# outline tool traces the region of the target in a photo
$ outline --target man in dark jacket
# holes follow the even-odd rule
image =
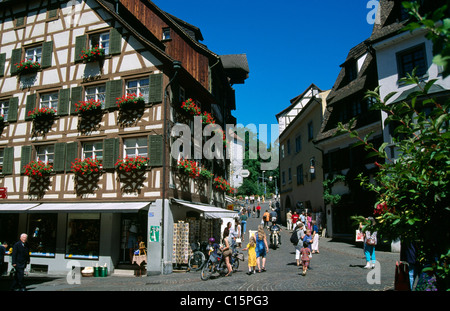
[[[27,234],[23,233],[20,237],[20,241],[14,244],[13,248],[12,257],[12,265],[15,269],[15,274],[13,282],[11,289],[14,290],[17,288],[21,291],[25,291],[26,289],[23,282],[24,276],[24,271],[28,263],[30,262],[29,249],[27,242],[27,238],[28,238]]]
[[[3,275],[4,271],[4,267],[6,266],[4,262],[4,256],[7,250],[8,244],[5,242],[0,245],[0,278]]]

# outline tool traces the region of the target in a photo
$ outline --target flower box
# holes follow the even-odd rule
[[[80,57],[83,61],[87,63],[92,62],[98,61],[104,58],[105,56],[105,50],[102,48],[98,46],[97,46],[90,49],[81,51]]]
[[[32,178],[39,178],[49,176],[53,171],[53,166],[47,163],[40,160],[36,160],[38,161],[32,161],[26,165],[24,167],[24,174]]]
[[[201,172],[201,168],[198,166],[197,162],[189,160],[184,159],[180,159],[178,162],[177,168],[183,173],[184,173],[194,178],[199,177]]]
[[[122,172],[131,172],[145,170],[148,164],[149,160],[149,158],[140,156],[133,157],[129,157],[127,156],[126,158],[117,160],[116,164],[115,165],[117,171]]]
[[[71,171],[77,175],[80,176],[96,174],[100,173],[102,168],[101,161],[96,158],[88,158],[84,159],[76,159],[75,162],[72,162]]]
[[[200,116],[201,114],[201,110],[190,97],[189,99],[184,102],[181,104],[181,108],[188,113],[195,116],[197,115]]]
[[[216,189],[220,191],[227,192],[229,192],[231,188],[230,184],[223,178],[221,177],[217,177],[213,180],[213,184]]]
[[[211,178],[213,175],[210,171],[202,167],[200,172],[200,176],[207,179]]]
[[[215,120],[211,114],[207,112],[203,112],[202,116],[201,114],[202,119],[202,123],[205,124],[215,124]]]
[[[83,114],[83,113],[96,112],[100,111],[102,107],[102,102],[98,100],[92,99],[85,101],[80,101],[77,103],[75,103],[76,108],[75,112],[77,112]]]
[[[15,65],[17,69],[17,74],[21,75],[25,74],[29,74],[34,73],[40,70],[41,70],[41,66],[39,62],[28,60],[24,60],[19,63],[16,63]]]
[[[118,107],[121,109],[134,109],[140,107],[142,107],[145,103],[145,99],[142,94],[138,94],[140,95],[138,96],[134,93],[130,93],[132,94],[128,94],[121,97],[116,98],[117,100],[116,102]]]
[[[28,116],[32,118],[30,119],[37,120],[43,120],[50,119],[54,117],[56,113],[56,109],[52,108],[45,107],[41,108],[36,108],[31,111],[28,112]]]

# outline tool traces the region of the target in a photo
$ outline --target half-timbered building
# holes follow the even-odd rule
[[[16,241],[20,233],[27,233],[32,251],[31,268],[52,273],[66,272],[69,260],[79,260],[81,267],[107,264],[111,273],[122,263],[132,261],[127,240],[140,237],[147,246],[147,273],[171,273],[174,260],[172,250],[174,222],[185,218],[187,212],[191,216],[232,217],[225,209],[224,191],[213,186],[213,176],[227,178],[227,160],[219,157],[207,160],[197,156],[192,162],[212,173],[208,179],[186,174],[178,168],[179,152],[189,155],[186,149],[173,152],[171,146],[175,139],[171,134],[176,124],[185,124],[193,130],[196,121],[201,122],[181,106],[191,98],[205,118],[223,127],[236,121],[230,112],[235,109],[235,96],[231,81],[243,82],[248,76],[248,68],[227,68],[220,57],[200,42],[203,38],[200,29],[163,11],[150,1],[142,0],[103,1],[99,0],[47,0],[25,1],[16,0],[0,2],[0,111],[1,115],[0,156],[1,173],[0,178],[0,240]],[[216,153],[225,152],[221,147]],[[204,143],[209,137],[202,137]]]

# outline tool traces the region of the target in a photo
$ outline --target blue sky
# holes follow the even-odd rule
[[[246,53],[250,70],[249,77],[243,85],[235,85],[237,110],[232,113],[240,124],[276,124],[276,114],[289,106],[290,100],[300,94],[313,82],[323,90],[332,88],[340,69],[339,65],[344,62],[349,50],[370,36],[373,26],[367,22],[367,16],[374,7],[367,8],[369,0],[350,0],[342,1],[322,0],[281,0],[277,1],[261,0],[229,0],[225,1],[205,0],[152,0],[161,9],[201,29],[204,39],[203,43],[217,55]]]

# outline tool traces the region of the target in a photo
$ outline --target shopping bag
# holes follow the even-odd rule
[[[399,291],[409,291],[410,289],[409,274],[409,270],[407,264],[400,262],[397,261],[396,264],[395,273],[395,277],[394,290]]]
[[[364,235],[360,230],[356,230],[356,242],[364,242]]]

